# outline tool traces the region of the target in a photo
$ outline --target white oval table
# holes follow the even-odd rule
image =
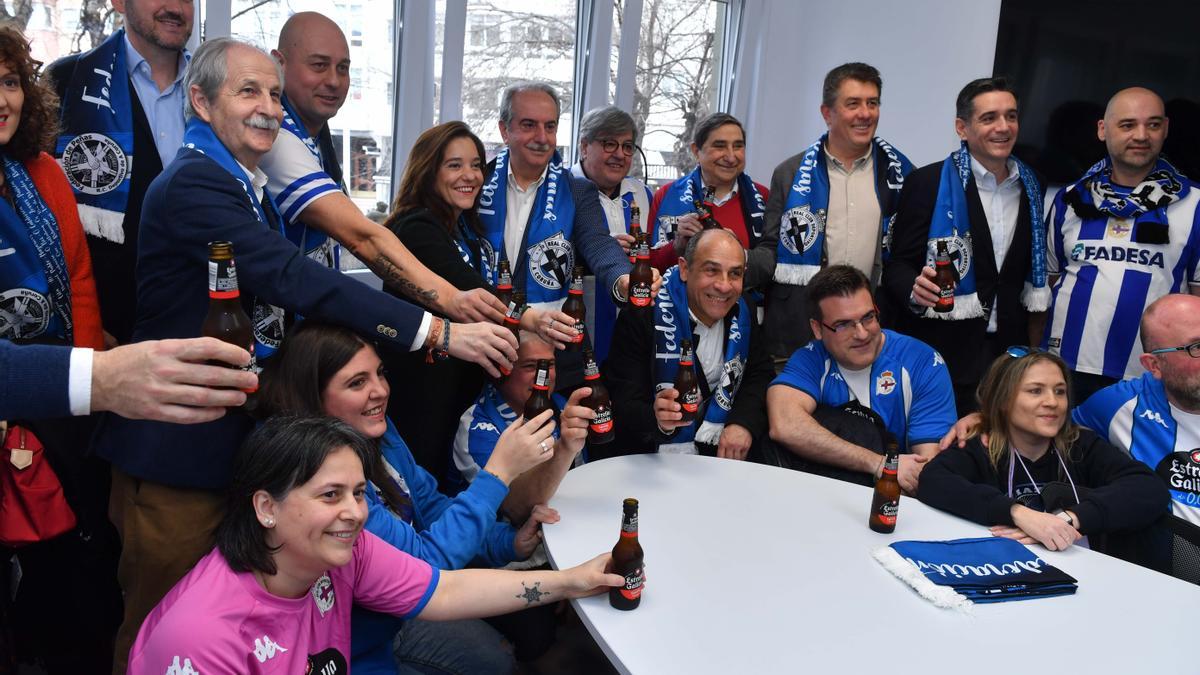
[[[804,473],[755,464],[695,456],[639,455],[597,461],[570,471],[551,502],[562,521],[543,527],[547,549],[555,567],[571,567],[611,548],[618,538],[623,497],[639,498],[639,536],[645,552],[647,581],[640,608],[629,612],[614,610],[604,595],[574,601],[577,612],[618,671],[640,675],[679,673],[1020,673],[1200,673],[1194,637],[1200,616],[1200,587],[1078,547],[1059,553],[1032,546],[1035,553],[1079,580],[1079,590],[1072,596],[974,606],[970,615],[934,608],[872,559],[872,549],[902,539],[942,540],[987,535],[987,529],[902,497],[896,533],[884,536],[867,529],[870,489]]]

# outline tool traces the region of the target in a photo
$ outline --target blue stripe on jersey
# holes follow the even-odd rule
[[[301,177],[295,180],[276,196],[276,203],[281,204],[288,200],[293,193],[303,188],[314,181],[323,180],[334,186],[334,184],[329,177],[324,171],[319,171]]]
[[[324,193],[339,191],[338,187],[331,182],[319,185],[293,200],[283,214],[287,222],[291,223],[299,212],[314,199]]]
[[[1138,331],[1142,311],[1145,305],[1152,279],[1151,273],[1133,270],[1125,270],[1111,325],[1106,339],[1102,371],[1105,376],[1123,379]]]
[[[1094,240],[1099,240],[1105,238],[1108,222],[1108,218],[1102,215],[1101,217],[1082,220],[1077,240],[1089,239]]]
[[[1080,345],[1083,335],[1085,323],[1098,270],[1095,265],[1082,265],[1076,274],[1076,281],[1071,291],[1069,304],[1067,310],[1067,316],[1062,326],[1063,333],[1060,348],[1060,355],[1066,363],[1073,368],[1077,362]]]

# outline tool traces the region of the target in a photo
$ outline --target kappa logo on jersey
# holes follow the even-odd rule
[[[200,675],[198,671],[194,669],[189,658],[184,658],[181,666],[180,656],[175,656],[171,664],[165,671],[164,675]]]
[[[894,390],[896,383],[893,372],[889,370],[882,371],[876,381],[876,393],[880,395],[885,395],[889,394]]]
[[[1155,411],[1145,410],[1139,416],[1139,417],[1151,420],[1153,422],[1160,425],[1165,428],[1169,429],[1168,424],[1164,421],[1159,412]]]
[[[937,367],[946,363],[942,357],[939,352],[935,351],[933,359],[933,367]]]
[[[844,381],[843,377],[841,376],[839,372],[831,372],[829,375],[830,379],[840,381]]]
[[[472,431],[476,430],[489,431],[495,433],[499,433],[498,429],[492,422],[481,421],[476,423],[469,429]]]
[[[84,133],[75,137],[65,145],[60,162],[69,182],[76,191],[92,195],[102,195],[115,189],[127,178],[129,171],[127,158],[117,143],[105,135],[98,133]]]
[[[322,616],[332,609],[335,603],[334,589],[328,573],[325,573],[315,582],[311,589],[311,593],[314,599],[316,605]]]
[[[49,298],[30,289],[24,288],[15,288],[0,293],[0,338],[15,339],[35,337],[42,334],[48,326],[51,316],[51,306]]]
[[[278,653],[283,653],[289,651],[276,643],[268,636],[265,635],[261,638],[255,639],[253,654],[261,664],[272,658]]]
[[[561,230],[549,238],[538,243],[527,250],[529,270],[535,281],[540,285],[551,290],[557,290],[565,287],[570,272],[574,264],[573,246],[565,238]]]
[[[1165,269],[1164,254],[1160,251],[1153,251],[1132,246],[1117,246],[1089,245],[1079,242],[1073,248],[1071,254],[1071,260],[1083,262],[1104,261],[1123,262],[1148,267],[1154,267]]]
[[[826,209],[818,209],[815,214],[808,205],[802,205],[788,210],[781,218],[780,240],[788,251],[794,254],[799,254],[808,250],[812,247],[818,235],[825,229]]]

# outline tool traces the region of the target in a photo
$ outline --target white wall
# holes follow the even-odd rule
[[[760,37],[744,58],[753,81],[748,101],[732,112],[741,116],[749,131],[747,158],[749,175],[766,184],[776,164],[812,143],[826,129],[819,110],[823,77],[832,67],[850,61],[863,61],[880,69],[884,84],[879,135],[894,144],[918,166],[944,158],[958,143],[953,130],[954,100],[961,87],[974,78],[992,75],[1001,0],[906,0],[902,2],[883,0],[762,0],[746,3],[761,8]]]

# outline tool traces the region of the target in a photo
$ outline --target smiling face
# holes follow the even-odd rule
[[[144,57],[149,48],[178,51],[183,49],[191,35],[194,17],[194,6],[192,0],[113,0],[112,7],[125,16],[125,24],[130,40]]]
[[[857,157],[864,155],[872,141],[878,124],[880,111],[880,93],[878,87],[873,83],[847,78],[839,85],[836,100],[832,107],[821,105],[821,113],[829,129],[829,143],[835,153],[847,154]]]
[[[730,189],[745,167],[745,134],[740,126],[730,123],[714,129],[705,140],[703,146],[691,145],[692,152],[696,155],[705,185]]]
[[[346,100],[350,84],[350,56],[345,36],[337,25],[325,17],[314,13],[306,13],[293,19],[299,22],[288,31],[289,44],[281,44],[276,56],[283,68],[286,94],[291,105],[309,132],[315,135],[327,121],[336,115]]]
[[[960,138],[966,141],[971,155],[991,172],[998,173],[1002,171],[1016,143],[1019,127],[1017,101],[1012,93],[1004,91],[990,91],[977,95],[973,100],[970,120],[955,118],[956,131]]]
[[[386,431],[386,411],[390,390],[382,363],[373,347],[364,345],[349,362],[334,374],[326,386],[321,397],[323,412],[343,421],[367,438],[380,438]]]
[[[1067,420],[1067,389],[1064,374],[1057,364],[1046,359],[1034,363],[1026,369],[1008,410],[1008,434],[1014,446],[1027,451],[1046,446],[1058,433]]]
[[[869,290],[862,287],[849,296],[834,295],[819,300],[821,319],[810,319],[810,325],[815,337],[821,339],[825,348],[840,366],[854,370],[860,370],[871,365],[880,353],[883,343],[882,329],[876,317],[877,312]],[[831,330],[825,326],[843,326],[848,326],[838,331]],[[848,325],[841,322],[858,322]]]
[[[1169,128],[1162,99],[1149,90],[1135,88],[1120,92],[1108,103],[1104,119],[1099,122],[1097,136],[1104,142],[1114,166],[1114,175],[1127,177],[1126,180],[1140,180],[1151,171],[1161,152]]]
[[[611,194],[620,184],[631,168],[633,152],[626,154],[623,148],[628,144],[632,149],[633,143],[633,132],[627,132],[595,139],[581,146],[581,162],[585,175],[596,184],[599,189],[606,194]],[[604,150],[605,142],[614,142],[618,144],[611,153]]]
[[[15,135],[19,125],[24,99],[24,93],[19,75],[7,64],[0,64],[0,146],[7,145]]]
[[[452,140],[446,145],[434,183],[433,188],[436,194],[451,207],[455,221],[462,212],[471,209],[478,195],[483,179],[483,160],[479,155],[476,145],[470,138],[463,136]]]
[[[189,93],[197,115],[212,126],[214,132],[221,142],[240,163],[251,170],[255,169],[260,158],[270,150],[277,135],[282,117],[281,86],[275,64],[265,53],[244,45],[232,45],[226,53],[227,73],[224,83],[219,87],[213,100],[209,100],[197,85],[193,84]]]
[[[267,545],[280,548],[273,556],[280,574],[295,578],[316,578],[329,569],[346,565],[352,560],[354,542],[366,522],[367,508],[364,497],[366,486],[362,464],[357,454],[348,447],[341,447],[329,453],[321,467],[309,481],[292,489],[279,501],[275,501],[263,492],[256,493],[255,499],[263,518],[273,519],[275,525],[267,530]]]
[[[689,309],[705,326],[711,327],[714,323],[723,319],[733,307],[741,295],[746,264],[746,253],[736,238],[713,231],[705,234],[694,251],[692,265],[680,258],[679,271],[681,280],[685,282]]]
[[[512,101],[512,119],[507,126],[502,120],[499,124],[501,135],[510,152],[511,165],[514,173],[520,176],[537,176],[548,166],[556,147],[558,120],[558,111],[553,99],[546,92],[535,90],[526,90],[514,93]]]

